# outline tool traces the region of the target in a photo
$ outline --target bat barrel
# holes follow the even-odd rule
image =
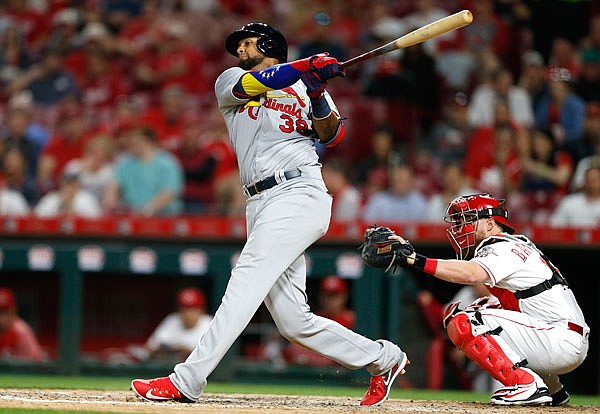
[[[385,45],[340,63],[340,68],[343,69],[360,62],[389,52],[398,49],[407,47],[427,40],[440,35],[467,25],[473,21],[473,16],[470,10],[463,10],[454,14],[431,23],[413,31]]]

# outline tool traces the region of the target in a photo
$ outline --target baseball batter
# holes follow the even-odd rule
[[[177,365],[170,377],[132,381],[132,388],[140,397],[153,401],[168,400],[197,401],[203,392],[208,377],[264,301],[282,335],[289,340],[319,353],[350,369],[366,368],[372,375],[370,387],[360,404],[377,405],[386,400],[394,379],[403,372],[408,360],[406,354],[390,341],[368,339],[328,319],[313,314],[309,308],[305,291],[306,275],[304,251],[325,234],[329,225],[332,201],[323,182],[315,146],[316,139],[326,146],[338,145],[344,135],[344,128],[332,99],[325,89],[328,79],[343,75],[336,59],[323,54],[287,63],[287,42],[280,32],[263,23],[250,23],[230,34],[226,42],[226,50],[238,58],[238,66],[225,70],[216,80],[215,93],[237,156],[243,188],[247,198],[247,241],[233,270],[224,296],[209,328],[187,360]]]
[[[563,405],[569,401],[570,396],[560,382],[559,375],[570,372],[579,366],[587,356],[589,330],[581,310],[567,282],[556,267],[527,237],[517,234],[507,219],[508,213],[503,200],[499,200],[487,194],[477,194],[457,198],[449,204],[445,220],[451,225],[446,232],[459,260],[447,260],[433,259],[417,254],[402,237],[394,235],[389,237],[405,244],[401,249],[399,265],[420,270],[435,277],[451,282],[465,284],[484,283],[492,294],[500,301],[501,307],[489,305],[483,297],[461,310],[457,301],[448,306],[444,316],[444,323],[450,339],[471,359],[504,385],[490,396],[493,403],[503,405],[537,405],[542,404]]]

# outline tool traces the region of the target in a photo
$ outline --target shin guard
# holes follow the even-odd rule
[[[450,340],[481,368],[489,373],[496,379],[506,386],[511,386],[519,384],[530,384],[536,380],[530,371],[520,367],[527,362],[514,362],[509,358],[492,333],[474,335],[469,315],[466,313],[462,312],[455,315],[448,323],[447,330]]]

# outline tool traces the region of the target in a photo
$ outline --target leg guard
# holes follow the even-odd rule
[[[468,314],[462,312],[455,315],[448,323],[447,330],[450,340],[481,368],[489,373],[496,379],[506,386],[511,386],[519,384],[530,384],[536,380],[530,370],[521,368],[520,363],[511,361],[497,341],[491,333],[474,336],[470,319]]]

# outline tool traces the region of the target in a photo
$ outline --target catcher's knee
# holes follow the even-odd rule
[[[446,323],[446,327],[449,339],[459,348],[462,349],[464,345],[474,338],[472,331],[472,327],[469,316],[464,312],[460,312],[453,315]]]

